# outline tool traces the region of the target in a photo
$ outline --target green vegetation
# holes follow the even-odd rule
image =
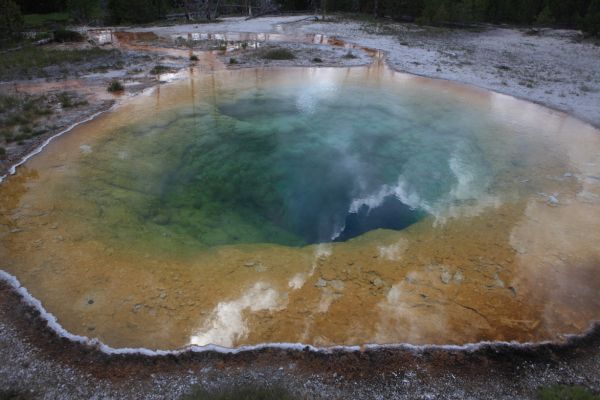
[[[64,29],[60,29],[53,32],[54,41],[61,43],[70,42],[81,42],[85,40],[84,36],[78,32]]]
[[[551,8],[547,6],[540,12],[541,13],[537,16],[535,21],[537,25],[541,25],[552,26],[556,21],[552,14]]]
[[[7,153],[5,148],[0,146],[0,160],[4,160],[6,157]]]
[[[43,14],[59,12],[65,9],[65,0],[42,0],[44,1],[36,0],[17,0],[17,2],[21,8],[21,11],[25,14]]]
[[[586,16],[582,19],[582,29],[583,29],[593,35],[600,37],[600,0],[591,0]]]
[[[99,0],[66,0],[66,5],[67,9],[74,20],[80,23],[86,23],[91,21],[95,18],[101,17],[100,4]]]
[[[106,50],[98,48],[66,50],[46,49],[29,45],[24,45],[21,49],[4,53],[0,59],[0,80],[9,80],[16,77],[29,77],[48,76],[48,72],[46,68],[54,66],[62,69],[67,68],[71,65],[76,64],[90,63],[101,59],[116,60],[121,60],[121,53],[117,50]],[[90,65],[90,69],[95,68]]]
[[[600,0],[315,0],[274,0],[283,11],[320,11],[323,16],[335,12],[350,12],[373,16],[378,18],[387,17],[402,21],[417,21],[421,23],[446,25],[469,24],[481,22],[548,25],[562,27],[580,28],[593,35],[600,35]],[[75,22],[101,22],[113,24],[130,23],[146,23],[155,22],[165,18],[170,13],[179,13],[187,19],[193,14],[193,18],[203,18],[208,21],[216,20],[221,13],[246,13],[248,8],[236,0],[53,0],[44,1],[24,0],[0,0],[0,28],[1,34],[20,32],[20,13],[17,4],[21,5],[21,12],[27,14],[26,23],[27,27],[47,26],[52,23],[67,24],[69,16]],[[53,13],[46,16],[39,16],[45,13]]]
[[[595,395],[591,391],[584,387],[580,386],[554,385],[553,386],[542,388],[538,391],[538,399],[541,400],[600,400],[600,396]]]
[[[26,29],[51,29],[57,25],[61,26],[65,25],[69,22],[70,18],[69,14],[65,12],[54,12],[56,13],[40,14],[28,14],[24,15],[24,24]]]
[[[172,71],[172,68],[168,67],[163,65],[157,64],[150,70],[150,73],[154,75],[158,75]]]
[[[8,143],[17,141],[18,142],[48,132],[44,129],[36,129],[36,123],[40,118],[51,114],[52,110],[48,106],[46,96],[8,95],[0,95],[0,138]]]
[[[62,92],[57,95],[57,98],[63,108],[72,108],[88,104],[89,103],[85,100],[74,100],[72,96],[72,95],[67,92]]]
[[[182,400],[293,400],[298,399],[291,395],[286,389],[277,386],[269,387],[246,386],[235,388],[229,388],[214,392],[210,392],[203,389],[195,389],[189,394],[182,397]]]
[[[61,92],[55,95],[44,95],[36,96],[17,93],[10,95],[0,95],[0,143],[22,142],[22,141],[47,133],[46,122],[44,118],[52,114],[52,106],[59,104],[64,108],[73,108],[87,104],[87,101],[79,99],[69,92]],[[0,154],[0,158],[4,155]]]
[[[282,48],[276,48],[274,49],[269,49],[263,52],[261,55],[262,58],[270,60],[291,60],[296,58],[294,54],[288,49]]]
[[[327,0],[326,4],[327,12],[355,12],[372,15],[376,17],[389,17],[403,21],[416,21],[428,24],[467,24],[480,22],[526,24],[539,24],[574,28],[579,27],[591,34],[600,35],[600,0],[417,0]],[[310,0],[278,0],[283,9],[292,10],[304,10],[312,8]],[[322,1],[317,1],[317,7],[321,7]]]
[[[0,0],[0,45],[4,45],[8,44],[20,38],[23,28],[23,19],[19,7],[11,0]]]
[[[110,22],[119,24],[120,23],[144,23],[158,20],[164,17],[171,7],[167,0],[109,0],[107,5]]]
[[[108,91],[113,93],[117,92],[121,92],[124,91],[124,87],[122,83],[117,80],[112,80],[114,81],[111,81],[107,89]]]

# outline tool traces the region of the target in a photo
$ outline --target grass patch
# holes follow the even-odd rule
[[[157,64],[159,65],[155,65],[150,71],[150,74],[157,75],[173,71],[172,70],[172,68],[163,65]]]
[[[25,97],[6,95],[0,95],[0,108],[1,120],[5,121],[10,118],[10,114],[14,112],[18,112],[31,113],[35,115],[48,115],[49,110],[42,105],[46,99],[45,96],[39,96]],[[32,115],[28,115],[24,117],[34,116]]]
[[[55,25],[66,25],[70,21],[70,17],[68,13],[50,13],[46,14],[27,14],[23,16],[25,28],[31,29],[35,29],[51,27]]]
[[[214,392],[211,392],[198,388],[194,390],[189,394],[182,397],[182,400],[298,400],[298,398],[291,395],[286,389],[277,386],[269,387],[247,386],[243,386],[235,388],[230,388]]]
[[[57,95],[58,100],[61,104],[62,108],[72,108],[88,104],[89,103],[85,100],[79,100],[75,98],[70,94],[67,92],[62,92]]]
[[[282,48],[276,48],[274,49],[270,49],[263,52],[261,56],[263,59],[274,60],[291,60],[296,58],[293,52],[288,49]]]
[[[107,88],[108,91],[112,93],[122,92],[124,91],[124,87],[122,83],[117,80],[112,80],[114,81],[111,81]]]
[[[8,143],[15,142],[20,142],[33,137],[47,132],[47,130],[36,128],[37,121],[41,118],[51,114],[52,110],[48,106],[47,96],[4,95],[0,95],[0,140]]]
[[[553,386],[542,388],[538,390],[537,396],[539,400],[600,400],[600,396],[596,395],[586,388],[582,386],[554,385]]]
[[[16,78],[20,78],[47,77],[49,72],[44,69],[51,67],[67,68],[74,65],[81,65],[87,63],[91,63],[103,59],[121,59],[121,52],[117,50],[107,50],[98,48],[66,50],[48,49],[26,45],[21,49],[4,53],[0,59],[0,80],[10,80]],[[89,69],[94,68],[91,65]]]

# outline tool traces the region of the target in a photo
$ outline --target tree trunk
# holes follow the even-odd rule
[[[212,2],[211,0],[207,0],[206,3],[206,17],[208,21],[211,21],[211,14]]]
[[[182,5],[184,9],[185,16],[187,21],[189,21],[191,20],[190,16],[189,5],[188,1],[184,0],[182,3]]]
[[[217,1],[216,5],[214,9],[213,16],[214,19],[218,19],[220,15],[219,13],[220,5],[221,0],[217,0]]]

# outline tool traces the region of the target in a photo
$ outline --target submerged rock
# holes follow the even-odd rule
[[[333,280],[327,283],[337,292],[342,292],[345,286],[343,281],[339,280]]]
[[[440,277],[441,281],[445,284],[449,284],[452,278],[452,275],[447,271],[443,271]]]
[[[257,271],[260,272],[264,272],[266,269],[264,265],[260,262],[256,261],[248,261],[244,263],[244,266],[248,268],[253,268]]]
[[[381,278],[377,277],[373,279],[370,282],[372,285],[378,288],[382,287],[386,284],[385,283]]]
[[[463,282],[464,278],[463,274],[459,271],[457,271],[454,275],[453,279],[455,283],[459,284]]]

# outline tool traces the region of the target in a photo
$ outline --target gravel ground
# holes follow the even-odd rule
[[[557,383],[583,385],[595,391],[600,391],[600,378],[596,369],[600,362],[600,329],[596,328],[585,337],[576,339],[565,345],[541,345],[530,348],[490,345],[471,350],[392,348],[366,351],[314,353],[309,351],[268,349],[227,355],[209,352],[174,356],[148,357],[133,355],[109,356],[97,350],[62,339],[49,330],[37,311],[23,303],[18,295],[6,284],[0,282],[0,390],[15,392],[32,399],[177,399],[194,388],[201,387],[211,391],[248,384],[267,387],[273,385],[283,386],[302,399],[522,399],[535,398],[537,389]]]
[[[267,386],[279,383],[301,398],[420,399],[495,399],[534,398],[537,388],[557,383],[582,385],[600,392],[600,328],[565,345],[540,345],[535,347],[485,346],[476,349],[402,348],[359,351],[318,353],[299,350],[260,350],[231,355],[208,353],[175,356],[147,357],[137,355],[109,356],[96,349],[73,343],[56,335],[34,309],[24,304],[8,285],[0,282],[0,394],[13,391],[25,398],[63,399],[176,399],[198,385],[211,391],[247,383]],[[296,16],[258,19],[247,21],[237,18],[214,24],[143,28],[164,37],[193,31],[212,32],[266,32],[296,35],[319,33],[337,37],[364,47],[383,50],[391,67],[400,71],[462,82],[502,92],[560,109],[600,126],[600,47],[582,40],[578,32],[545,30],[529,36],[526,31],[492,27],[481,32],[453,31],[390,23],[381,24],[347,20],[319,23]],[[312,65],[314,57],[322,58],[324,65],[360,65],[368,62],[367,53],[357,50],[357,59],[343,59],[346,49],[334,46],[282,42],[275,46],[289,48],[299,55],[295,60],[277,62],[273,65]],[[235,54],[241,63],[232,67],[264,65],[264,60],[251,54],[227,53],[224,59]],[[85,79],[109,80],[114,72],[108,71],[106,76],[93,76]],[[188,60],[171,60],[172,67],[187,65]]]

